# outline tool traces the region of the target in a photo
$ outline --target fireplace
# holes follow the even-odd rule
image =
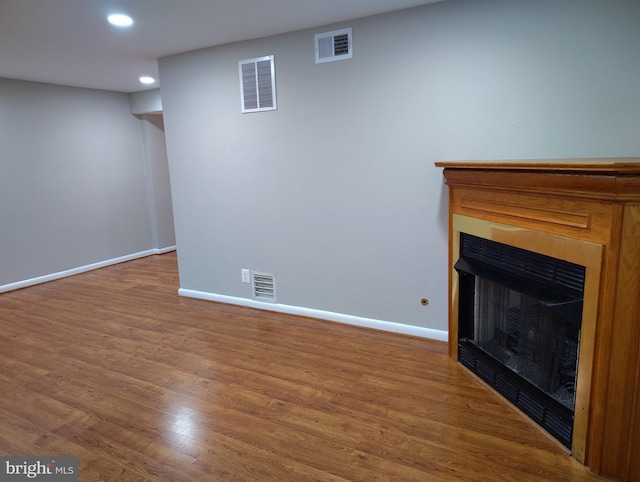
[[[436,167],[443,167],[449,191],[449,355],[545,429],[570,450],[572,456],[598,473],[625,481],[640,480],[640,366],[640,172],[640,158],[611,159],[437,162]]]
[[[598,297],[604,246],[592,242],[454,213],[451,219],[451,288],[452,300],[449,333],[450,354],[570,450],[577,460],[585,461],[590,410]]]
[[[578,357],[584,293],[585,267],[572,263],[461,232],[459,258],[454,265],[459,277],[458,360],[515,405],[570,449],[572,442]]]

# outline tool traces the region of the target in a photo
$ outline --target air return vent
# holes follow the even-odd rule
[[[273,274],[256,272],[252,272],[252,287],[254,299],[265,302],[276,303],[276,294],[275,275]]]
[[[352,41],[352,28],[348,28],[339,30],[315,35],[315,60],[316,64],[341,60],[349,59],[353,57]]]
[[[277,110],[275,79],[274,55],[263,57],[245,60],[239,62],[239,67],[241,91],[241,105],[242,113]]]

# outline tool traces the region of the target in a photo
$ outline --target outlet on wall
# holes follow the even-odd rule
[[[250,270],[248,269],[241,269],[241,278],[243,283],[250,283]]]

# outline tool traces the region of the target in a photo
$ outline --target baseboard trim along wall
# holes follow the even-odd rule
[[[448,341],[448,331],[437,330],[392,322],[349,315],[288,305],[268,303],[238,297],[234,297],[180,288],[178,294],[185,297],[230,304],[265,310],[315,318],[374,329],[442,341]]]
[[[152,249],[104,261],[42,276],[17,282],[4,285],[0,285],[0,293],[16,290],[59,279],[93,270],[152,255],[161,254],[177,250],[175,246],[164,248]]]
[[[158,255],[165,254],[169,252],[176,251],[176,245],[164,248],[155,249],[151,250],[154,252],[151,254],[156,254]]]

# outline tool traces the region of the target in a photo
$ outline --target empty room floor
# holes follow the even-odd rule
[[[179,297],[176,254],[153,256],[0,295],[0,455],[79,456],[79,480],[156,481],[314,480],[323,481],[603,481],[570,457],[560,445],[447,357],[446,343],[294,316]]]

